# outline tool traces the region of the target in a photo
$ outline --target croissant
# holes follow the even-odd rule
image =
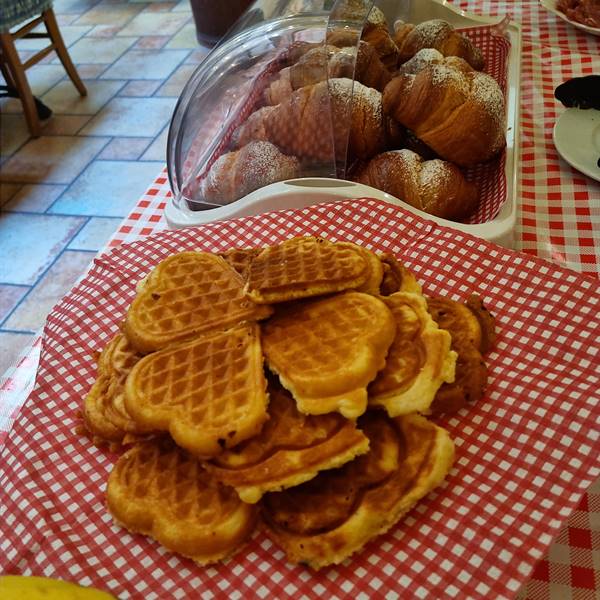
[[[297,157],[283,155],[271,142],[257,141],[248,144],[239,150],[227,153],[218,158],[201,181],[199,187],[199,193],[204,201],[221,205],[230,203],[261,187],[275,182],[298,177],[300,173],[300,166]]]
[[[401,128],[382,113],[382,93],[346,78],[338,78],[299,88],[278,105],[266,106],[251,114],[247,121],[235,130],[232,137],[234,147],[241,147],[253,140],[267,140],[278,146],[283,153],[297,156],[304,159],[331,161],[335,150],[338,158],[346,157],[346,142],[349,157],[367,159],[386,148],[388,144],[397,144],[402,134]]]
[[[407,149],[384,152],[372,158],[354,177],[356,181],[384,191],[427,213],[443,218],[456,220],[472,213],[476,207],[478,199],[476,187],[466,180],[458,168],[451,163],[437,159],[425,161],[417,154]]]
[[[399,22],[395,24],[394,40],[399,50],[399,62],[404,63],[422,49],[427,48],[432,48],[437,50],[445,56],[457,56],[463,58],[476,70],[483,70],[485,63],[481,51],[473,45],[470,39],[459,33],[446,21],[434,19],[416,25]]]
[[[462,58],[451,57],[438,64],[428,64],[416,74],[401,73],[386,86],[383,96],[384,111],[410,130],[442,158],[463,166],[469,166],[488,160],[497,154],[505,145],[505,117],[504,96],[498,84],[492,77],[472,69]]]
[[[394,40],[391,36],[385,23],[381,23],[375,24],[367,23],[362,33],[361,39],[373,46],[383,64],[392,72],[396,70],[400,56],[398,48]]]
[[[358,47],[350,47],[340,48],[328,45],[312,49],[299,59],[296,64],[282,69],[275,80],[264,90],[264,102],[269,105],[278,104],[285,99],[295,90],[308,85],[312,85],[328,78],[353,78],[366,86],[382,91],[392,77],[381,61],[375,51],[368,43],[360,41]]]

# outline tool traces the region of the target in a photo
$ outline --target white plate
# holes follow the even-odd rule
[[[565,21],[577,28],[594,35],[600,35],[600,28],[591,27],[570,19],[562,12],[557,9],[557,0],[540,0],[540,4],[548,10],[552,12]]]
[[[570,108],[561,114],[555,124],[553,131],[553,141],[556,148],[559,153],[567,163],[576,169],[594,179],[600,182],[600,168],[597,163],[600,158],[600,110]]]

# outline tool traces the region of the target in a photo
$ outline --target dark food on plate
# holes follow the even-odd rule
[[[555,98],[561,102],[565,107],[574,107],[582,109],[593,109],[600,110],[600,75],[591,75],[580,77],[572,78],[561,84],[555,90]]]
[[[600,2],[597,0],[558,0],[556,8],[565,14],[569,19],[590,27],[596,28],[600,28]]]
[[[113,451],[127,449],[114,466],[107,485],[107,507],[118,525],[156,539],[167,548],[205,566],[235,553],[251,535],[261,513],[269,535],[283,547],[290,561],[306,563],[314,568],[339,563],[397,523],[420,499],[443,482],[451,467],[455,449],[447,431],[428,420],[424,414],[455,411],[481,395],[487,374],[481,358],[494,342],[494,321],[476,297],[465,305],[445,298],[425,299],[415,275],[390,254],[380,255],[352,243],[303,236],[263,249],[234,248],[219,256],[203,252],[182,252],[163,259],[137,287],[137,296],[129,307],[126,328],[108,343],[101,355],[97,381],[84,401],[85,406],[104,383],[124,401],[115,404],[112,395],[92,419],[83,419],[94,443],[113,442]],[[118,407],[116,423],[135,435],[113,435],[112,420]],[[438,400],[446,385],[461,388],[447,400]],[[142,343],[146,357],[136,351],[128,335]],[[156,332],[147,327],[157,320],[161,323]],[[204,326],[197,329],[198,309]],[[253,299],[274,304],[258,306]]]

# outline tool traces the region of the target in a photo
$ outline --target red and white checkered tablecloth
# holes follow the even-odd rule
[[[597,371],[600,289],[598,281],[542,260],[517,253],[421,219],[400,208],[379,201],[364,199],[261,215],[177,231],[166,231],[119,247],[96,259],[88,275],[54,308],[47,322],[37,385],[7,439],[0,464],[0,487],[3,491],[4,517],[0,524],[0,565],[5,570],[70,579],[109,590],[122,598],[211,597],[236,592],[240,597],[319,598],[367,597],[379,593],[394,597],[510,598],[516,594],[586,490],[600,473],[600,378]],[[115,334],[136,291],[136,284],[151,268],[173,252],[195,249],[216,252],[232,247],[269,245],[303,233],[350,241],[395,255],[414,272],[428,294],[463,298],[477,291],[497,318],[498,340],[488,359],[489,381],[485,399],[440,423],[449,430],[458,450],[455,464],[444,485],[412,511],[403,522],[342,565],[314,573],[301,566],[291,566],[263,532],[258,532],[244,550],[225,564],[205,569],[169,553],[143,536],[132,536],[113,524],[105,508],[104,484],[116,456],[93,446],[88,439],[75,433],[81,399],[96,377],[95,353]]]
[[[572,269],[593,278],[598,276],[600,233],[600,185],[569,167],[558,155],[552,143],[551,133],[554,121],[564,108],[552,98],[555,86],[573,76],[600,72],[600,38],[582,33],[556,17],[534,1],[520,2],[471,0],[455,3],[463,9],[488,15],[509,14],[523,25],[520,162],[518,192],[519,212],[516,249]],[[544,556],[540,558],[517,595],[522,600],[560,599],[597,600],[600,586],[600,480],[596,480],[582,497],[579,504]],[[111,248],[164,229],[163,208],[171,195],[165,171],[155,180],[108,244]],[[32,388],[41,344],[39,337],[34,344],[0,380],[0,445]],[[574,506],[565,506],[556,521],[563,521]],[[502,562],[490,571],[495,575],[502,567]],[[494,597],[487,594],[473,593],[473,597]],[[255,573],[258,582],[263,582],[264,574]],[[596,443],[598,431],[597,427],[591,438]],[[74,571],[71,580],[82,579]]]

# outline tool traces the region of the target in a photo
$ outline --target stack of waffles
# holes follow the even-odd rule
[[[336,243],[313,237],[299,237],[271,247],[233,250],[222,255],[188,251],[168,257],[140,282],[122,328],[99,355],[97,379],[84,400],[82,413],[86,432],[93,442],[122,452],[108,479],[106,504],[116,523],[132,532],[147,534],[169,549],[205,565],[220,560],[237,551],[259,526],[282,547],[289,561],[317,568],[340,562],[395,525],[419,500],[443,482],[453,463],[454,447],[448,432],[430,420],[439,414],[455,411],[482,397],[487,375],[483,356],[494,343],[494,320],[476,296],[463,303],[444,298],[426,298],[412,273],[390,255],[379,255],[351,243]]]

